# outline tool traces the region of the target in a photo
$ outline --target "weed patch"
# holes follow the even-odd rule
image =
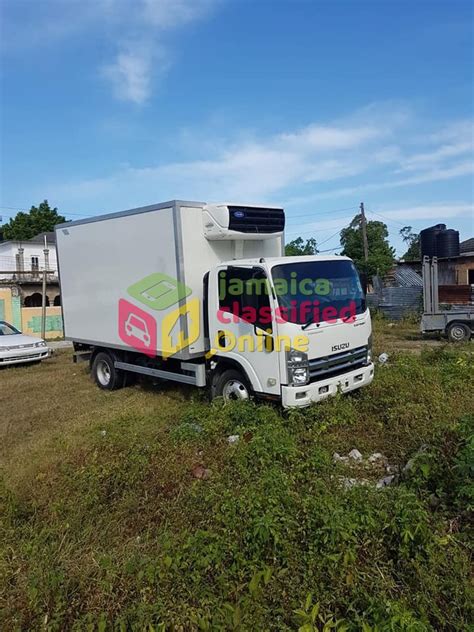
[[[41,448],[31,449],[27,468],[17,458],[25,449],[20,441],[4,463],[0,491],[0,559],[2,628],[16,630],[263,630],[422,631],[467,629],[472,620],[470,574],[471,513],[474,505],[473,476],[473,401],[469,390],[473,359],[468,347],[428,349],[417,355],[395,351],[377,371],[373,385],[349,396],[339,396],[307,409],[284,412],[274,406],[247,402],[209,403],[177,389],[160,393],[136,388],[116,394],[120,404],[107,394],[94,394],[93,409],[88,415],[80,402],[64,401],[61,414],[67,422],[62,427],[41,425]],[[355,447],[365,454],[380,451],[401,468],[411,459],[410,467],[399,484],[377,490],[372,484],[346,489],[339,484],[340,465],[333,463],[333,452],[346,453]],[[197,464],[210,473],[204,478],[193,475]],[[78,375],[81,394],[86,385]]]

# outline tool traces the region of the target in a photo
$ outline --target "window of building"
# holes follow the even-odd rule
[[[474,285],[474,268],[470,269],[468,269],[468,284],[470,285]]]
[[[41,307],[42,305],[42,297],[41,293],[37,292],[25,297],[24,302],[24,306],[27,307]],[[49,306],[49,299],[46,295],[46,306]]]
[[[31,268],[32,272],[38,272],[39,270],[39,257],[37,256],[32,256],[31,259]]]

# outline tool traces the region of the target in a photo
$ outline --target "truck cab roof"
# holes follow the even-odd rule
[[[323,254],[319,255],[293,256],[254,258],[234,259],[229,261],[225,261],[219,264],[225,266],[234,266],[265,265],[272,267],[275,265],[293,263],[302,263],[312,261],[348,260],[350,260],[349,257],[342,255],[328,255]]]

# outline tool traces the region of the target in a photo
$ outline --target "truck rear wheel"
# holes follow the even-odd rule
[[[94,380],[98,387],[104,390],[115,390],[123,387],[125,374],[114,367],[114,357],[110,354],[106,352],[99,352],[94,357],[91,368],[91,373]]]
[[[220,373],[216,374],[213,380],[211,390],[212,398],[223,397],[225,401],[238,400],[248,400],[251,395],[251,391],[250,386],[246,378],[237,369],[227,369]]]
[[[462,323],[453,323],[448,326],[447,331],[447,337],[450,342],[465,342],[469,340],[471,336],[471,332],[469,327]]]

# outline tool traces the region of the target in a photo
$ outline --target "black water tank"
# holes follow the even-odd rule
[[[428,257],[438,256],[438,244],[437,242],[438,234],[446,229],[446,224],[438,224],[436,225],[425,229],[420,232],[420,238],[421,256],[430,256]]]
[[[439,232],[437,236],[437,257],[456,257],[460,255],[460,249],[459,232],[453,229],[447,229]]]

